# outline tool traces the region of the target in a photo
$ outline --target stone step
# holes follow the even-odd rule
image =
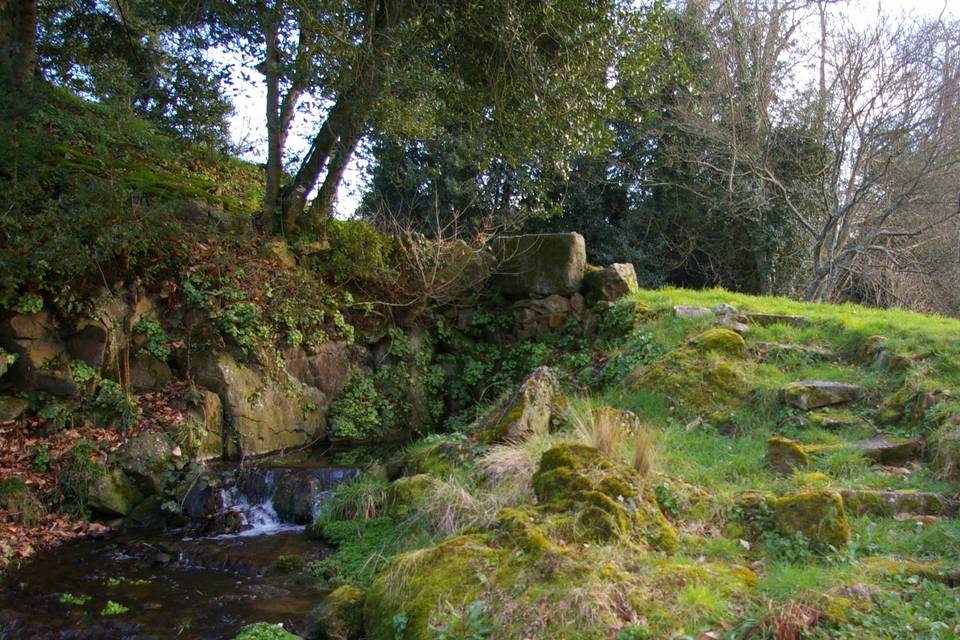
[[[776,471],[786,474],[796,469],[802,469],[811,466],[811,457],[846,449],[853,449],[875,464],[886,465],[898,465],[907,462],[922,459],[924,447],[923,440],[881,435],[871,439],[833,444],[806,444],[780,436],[773,436],[768,439],[766,462]]]
[[[758,360],[762,362],[781,359],[787,357],[798,356],[808,361],[815,362],[833,360],[837,355],[823,348],[797,344],[786,343],[756,342],[751,347]]]
[[[922,516],[943,516],[948,517],[956,515],[959,503],[956,499],[938,493],[907,491],[891,491],[868,489],[844,489],[839,491],[849,514],[888,517],[908,514]]]
[[[805,380],[793,382],[782,388],[782,396],[785,403],[806,410],[816,409],[855,401],[862,397],[864,390],[860,385],[841,382],[820,380]]]

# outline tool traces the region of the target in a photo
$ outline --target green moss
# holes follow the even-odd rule
[[[678,543],[677,534],[660,510],[652,491],[646,480],[631,468],[604,459],[595,448],[568,444],[552,448],[543,454],[540,466],[533,478],[533,486],[541,508],[553,512],[567,512],[576,515],[576,537],[589,541],[603,541],[618,540],[641,542],[663,550],[675,549]]]
[[[455,607],[464,606],[478,599],[484,588],[483,578],[491,573],[502,559],[502,552],[489,547],[485,536],[462,536],[444,542],[434,547],[398,555],[373,583],[367,593],[363,613],[367,640],[396,640],[395,617],[402,614],[406,621],[402,638],[417,639],[430,638],[430,620],[446,601]]]
[[[400,478],[392,483],[388,491],[388,502],[394,514],[399,518],[405,518],[414,514],[422,505],[425,498],[438,482],[435,478],[425,474],[419,474]]]
[[[351,585],[343,585],[328,594],[311,614],[311,618],[319,632],[318,640],[353,640],[361,637],[363,633],[363,607],[366,594],[363,590]]]
[[[811,543],[817,546],[829,545],[838,548],[845,546],[850,538],[849,523],[842,498],[838,493],[826,491],[801,491],[774,499],[772,503],[775,523],[779,532],[790,537],[798,532],[803,534]]]
[[[727,415],[740,408],[751,389],[749,374],[752,365],[739,357],[730,355],[730,349],[722,350],[704,349],[692,342],[669,351],[651,363],[634,372],[627,384],[633,389],[654,389],[669,396],[674,404],[686,415]],[[709,345],[729,339],[728,332],[743,342],[738,334],[725,330],[717,329],[708,331],[724,331],[718,336],[720,340],[708,340]]]
[[[746,342],[741,335],[731,330],[722,328],[711,328],[695,337],[690,342],[703,350],[716,352],[733,357],[740,358],[746,354]]]
[[[234,640],[302,640],[301,637],[293,634],[284,630],[281,625],[263,622],[259,622],[244,627]]]

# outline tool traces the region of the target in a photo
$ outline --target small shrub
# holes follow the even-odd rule
[[[67,455],[58,478],[57,492],[64,511],[78,516],[85,517],[89,515],[87,502],[90,490],[102,470],[93,459],[93,447],[87,440],[80,440]]]
[[[62,604],[72,606],[82,606],[91,600],[91,596],[83,594],[76,595],[69,592],[65,592],[60,596],[59,601]]]
[[[166,361],[170,356],[172,352],[170,346],[172,339],[166,332],[158,320],[146,318],[141,318],[134,327],[134,333],[146,336],[146,342],[140,349],[140,353],[149,355],[161,361]]]
[[[138,417],[138,409],[136,403],[129,393],[113,380],[102,379],[97,386],[97,392],[90,405],[102,412],[108,419],[115,420],[120,429],[127,430],[136,424]]]
[[[45,472],[48,470],[50,461],[50,449],[48,444],[39,444],[37,445],[33,445],[28,448],[28,453],[32,458],[31,467],[38,472]]]
[[[435,621],[429,627],[432,634],[432,640],[486,640],[495,630],[494,622],[484,601],[477,600],[464,607],[456,608],[449,602],[435,614]]]
[[[129,611],[129,608],[119,603],[109,600],[106,605],[100,612],[100,615],[104,617],[123,615]]]

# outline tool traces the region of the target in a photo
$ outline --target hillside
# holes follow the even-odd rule
[[[256,218],[260,168],[165,137],[143,123],[50,89],[47,103],[2,140],[5,221],[0,252],[0,529],[5,588],[0,594],[0,637],[176,637],[188,631],[210,638],[308,637],[425,640],[535,638],[951,638],[960,628],[956,589],[960,586],[960,321],[899,310],[819,304],[711,290],[638,289],[633,265],[587,266],[583,237],[573,233],[496,237],[484,247],[385,234],[364,222],[328,220],[311,234],[288,240],[267,235]]]

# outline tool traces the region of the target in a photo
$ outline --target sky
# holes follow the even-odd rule
[[[246,159],[257,162],[264,162],[266,144],[264,126],[264,114],[265,92],[262,75],[250,66],[234,70],[234,93],[233,97],[235,112],[231,122],[231,138],[235,145],[249,149],[242,154]],[[881,9],[889,13],[931,18],[960,16],[960,0],[841,0],[834,5],[833,10],[846,15],[858,26],[867,26],[873,22]],[[339,218],[350,217],[358,207],[364,191],[369,183],[369,156],[360,150],[356,154],[345,172],[338,194],[335,215]],[[319,114],[309,118],[299,114],[288,141],[288,153],[301,158],[308,148],[310,139],[320,120]],[[815,14],[811,12],[811,37],[818,38],[819,24]]]

